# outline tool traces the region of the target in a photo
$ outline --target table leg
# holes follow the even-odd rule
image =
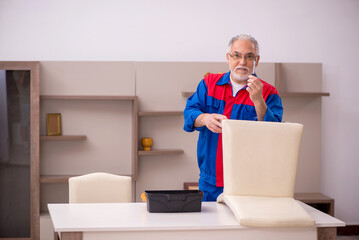
[[[335,227],[322,227],[324,228],[319,228],[317,229],[318,237],[317,239],[320,240],[336,240],[337,238],[337,228]]]
[[[58,232],[54,232],[54,238],[52,239],[56,240],[60,240]]]

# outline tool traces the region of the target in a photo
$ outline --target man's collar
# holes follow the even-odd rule
[[[224,85],[230,82],[230,71],[228,72],[222,76],[222,77],[217,83],[217,85]]]

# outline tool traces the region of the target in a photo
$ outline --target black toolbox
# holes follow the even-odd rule
[[[201,212],[201,205],[203,196],[203,192],[198,190],[153,190],[151,191],[145,191],[148,212],[152,213],[175,212]]]

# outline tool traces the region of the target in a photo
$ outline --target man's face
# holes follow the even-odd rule
[[[251,41],[247,40],[237,40],[233,42],[233,43],[229,53],[226,55],[229,68],[231,72],[231,76],[234,81],[239,82],[247,81],[248,77],[253,73],[254,64],[258,65],[259,58],[256,54],[255,47]],[[253,61],[256,59],[258,61]]]

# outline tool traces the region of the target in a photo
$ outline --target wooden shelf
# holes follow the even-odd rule
[[[77,175],[41,175],[40,178],[40,183],[68,183],[68,179],[72,177],[80,176],[83,174],[79,174]],[[117,174],[123,176],[128,176],[132,177],[132,175],[124,174]]]
[[[279,92],[279,95],[282,97],[317,97],[330,96],[330,93],[324,92]]]
[[[77,176],[79,175],[41,175],[40,178],[40,183],[67,183],[69,178],[72,177]]]
[[[311,206],[332,216],[334,216],[334,199],[323,194],[318,192],[313,192],[311,193],[295,193],[294,195],[294,199],[298,200]]]
[[[294,198],[297,200],[299,200],[305,203],[331,203],[334,199],[331,198],[321,193],[317,192],[312,192],[308,193],[296,193],[294,194]]]
[[[195,93],[193,92],[182,92],[182,96],[186,98],[187,98],[193,95]]]
[[[147,156],[170,155],[177,155],[182,154],[185,152],[181,149],[167,149],[159,150],[155,149],[157,150],[143,151],[145,150],[139,150],[138,153],[139,156]]]
[[[40,140],[43,141],[73,141],[86,140],[87,138],[87,136],[85,135],[63,135],[61,136],[40,136]]]
[[[138,112],[138,115],[141,116],[175,116],[182,115],[183,113],[183,111],[142,111]]]
[[[137,96],[119,96],[99,95],[41,95],[40,98],[42,100],[133,100],[137,99]]]

